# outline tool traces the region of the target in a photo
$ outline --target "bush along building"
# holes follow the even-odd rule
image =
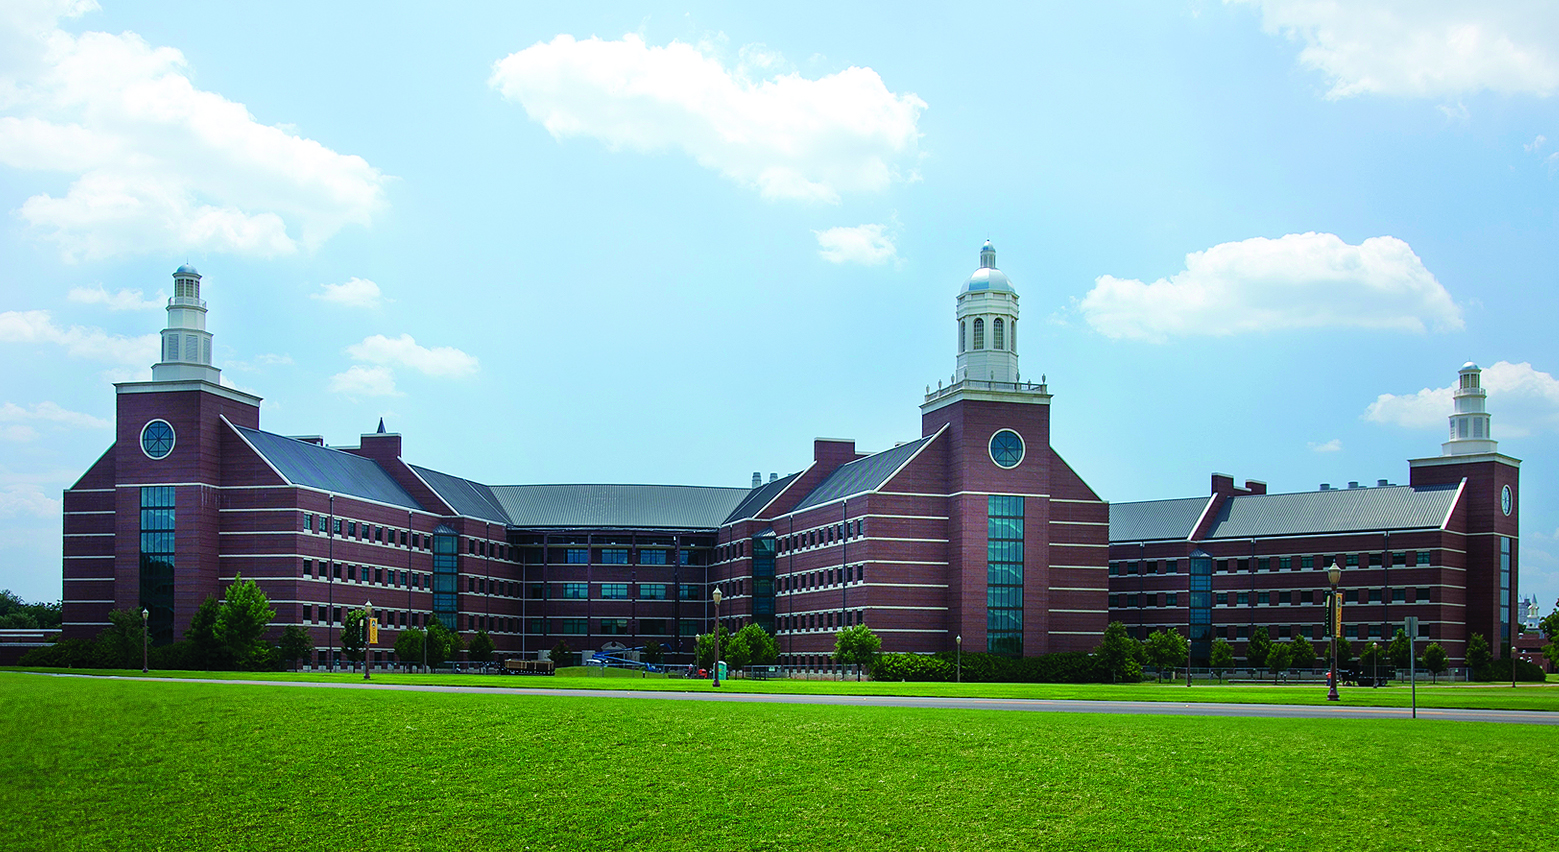
[[[1519,461],[1496,451],[1479,368],[1470,362],[1459,370],[1449,437],[1438,456],[1409,460],[1409,484],[1321,486],[1318,491],[1269,495],[1265,483],[1248,480],[1242,488],[1229,475],[1213,474],[1209,496],[1110,505],[1109,612],[1140,639],[1158,628],[1174,628],[1189,635],[1192,665],[1205,665],[1213,639],[1226,638],[1241,657],[1253,630],[1264,626],[1270,637],[1323,639],[1328,566],[1340,564],[1344,635],[1357,650],[1368,641],[1388,643],[1408,615],[1419,618],[1421,639],[1439,643],[1460,666],[1471,634],[1481,634],[1500,656],[1506,652],[1517,610]]]
[[[850,440],[818,439],[806,469],[744,488],[644,485],[489,485],[405,461],[401,436],[380,427],[353,447],[328,447],[320,437],[286,437],[260,429],[260,398],[222,385],[213,359],[199,272],[179,267],[152,381],[116,384],[116,441],[64,495],[64,634],[88,638],[107,626],[111,609],[146,609],[152,641],[164,645],[182,636],[200,603],[241,577],[257,580],[277,611],[273,631],[298,624],[315,642],[312,665],[336,663],[344,614],[370,603],[382,627],[373,662],[384,664],[400,631],[438,620],[466,638],[486,630],[501,656],[532,657],[562,641],[578,651],[662,644],[674,660],[690,660],[695,638],[714,624],[713,588],[723,591],[719,617],[732,629],[754,622],[777,636],[784,664],[825,666],[839,628],[863,623],[881,635],[885,651],[987,651],[1014,656],[1093,648],[1106,626],[1109,508],[1051,447],[1046,381],[1025,382],[1017,370],[1018,294],[986,243],[977,269],[956,295],[956,370],[923,399],[921,436],[880,452],[859,452]]]

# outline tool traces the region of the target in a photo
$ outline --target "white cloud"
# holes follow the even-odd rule
[[[347,348],[347,353],[354,359],[380,365],[391,365],[409,367],[430,376],[461,377],[475,372],[478,368],[478,359],[454,347],[427,348],[417,344],[409,334],[403,334],[397,338],[388,338],[382,335],[373,335]]]
[[[1452,0],[1224,0],[1260,6],[1263,30],[1304,44],[1298,59],[1303,66],[1321,72],[1332,85],[1326,97],[1334,99],[1370,94],[1431,98],[1455,98],[1483,91],[1546,97],[1559,87],[1559,8],[1546,0],[1503,0],[1494,4]]]
[[[665,47],[650,46],[633,33],[613,42],[592,37],[581,41],[565,33],[496,61],[489,83],[507,99],[520,104],[557,139],[588,135],[612,148],[648,152],[679,148],[704,166],[742,185],[757,188],[765,198],[836,201],[846,192],[883,190],[896,181],[911,179],[918,156],[918,118],[927,105],[917,95],[891,93],[873,69],[854,67],[813,80],[793,73],[754,78],[749,71],[768,74],[783,61],[775,54],[757,47],[744,50],[741,63],[730,69],[704,47],[674,41]]]
[[[1310,442],[1308,446],[1313,452],[1320,453],[1333,453],[1341,451],[1342,445],[1340,438],[1335,438],[1323,443]]]
[[[321,284],[320,292],[309,295],[314,299],[347,306],[371,308],[380,306],[382,299],[382,294],[378,285],[371,280],[354,277],[341,284]]]
[[[1536,370],[1530,363],[1512,363],[1501,361],[1483,369],[1480,382],[1487,392],[1487,409],[1491,416],[1491,428],[1495,437],[1523,437],[1542,431],[1559,431],[1559,380],[1549,373]],[[1448,428],[1448,417],[1452,413],[1455,382],[1445,387],[1422,389],[1411,395],[1380,394],[1363,415],[1365,420],[1411,428]]]
[[[859,263],[865,265],[879,265],[897,258],[896,247],[893,237],[886,232],[885,226],[878,224],[865,224],[855,227],[838,227],[813,232],[819,244],[819,253],[824,259],[834,263]]]
[[[59,18],[79,15],[96,4],[59,4],[22,0],[0,15],[0,46],[15,52],[0,65],[0,139],[0,162],[13,168],[65,172],[77,176],[64,197],[39,194],[24,201],[19,215],[44,237],[57,243],[67,259],[91,259],[135,253],[204,250],[263,256],[286,255],[317,246],[347,224],[367,224],[384,203],[384,176],[359,157],[340,154],[282,127],[259,124],[244,106],[191,84],[184,55],[174,48],[151,46],[134,32],[69,34],[58,27]]]
[[[29,516],[45,518],[58,518],[61,511],[61,502],[49,496],[36,484],[15,484],[0,487],[0,518],[20,516]]]
[[[61,328],[54,323],[48,311],[0,311],[0,342],[31,344],[50,343],[64,346],[69,356],[114,362],[121,365],[144,368],[157,361],[159,353],[159,335],[151,334],[132,338],[110,334],[98,328],[75,326]]]
[[[1177,336],[1218,335],[1306,328],[1362,328],[1417,332],[1461,329],[1463,324],[1459,307],[1404,241],[1388,236],[1371,238],[1354,247],[1333,234],[1306,233],[1225,243],[1186,256],[1186,270],[1150,283],[1101,275],[1079,306],[1088,323],[1105,336],[1162,342]]]
[[[109,428],[112,424],[107,420],[87,414],[66,409],[51,401],[46,401],[26,407],[9,402],[0,405],[0,423],[46,422],[70,428],[101,429]]]
[[[140,289],[121,289],[111,294],[99,284],[91,288],[83,287],[72,288],[66,296],[70,301],[87,304],[101,304],[114,311],[141,310],[151,310],[165,307],[166,295],[160,292],[153,299],[146,299]]]
[[[1534,138],[1532,143],[1523,145],[1524,150],[1529,153],[1538,153],[1546,141],[1546,137],[1540,134]]]
[[[330,391],[350,397],[371,396],[399,396],[404,395],[396,389],[393,371],[387,367],[381,366],[367,367],[360,365],[354,365],[344,372],[332,376],[329,385]]]

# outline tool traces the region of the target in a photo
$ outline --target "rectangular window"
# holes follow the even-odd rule
[[[1279,603],[1284,604],[1288,604],[1292,603],[1292,593],[1289,591],[1281,591],[1279,594]]]
[[[1393,602],[1401,603],[1405,602],[1405,598],[1406,588],[1393,588],[1393,594],[1392,598]]]
[[[314,532],[314,515],[311,513],[305,513],[303,517],[304,531]]]
[[[585,635],[587,628],[587,621],[583,618],[564,618],[555,620],[560,622],[560,633],[570,635]]]
[[[1302,603],[1314,603],[1313,590],[1305,590],[1301,592],[1300,598]]]
[[[628,583],[617,584],[601,584],[601,595],[602,599],[613,600],[625,600],[629,598]]]
[[[541,583],[530,583],[528,587],[528,598],[538,600],[545,599],[545,584]]]
[[[1430,556],[1430,552],[1421,551],[1416,553],[1416,564],[1420,566],[1426,566],[1431,564]]]
[[[1138,606],[1138,595],[1132,594],[1127,596],[1127,606],[1134,608]]]
[[[1170,559],[1165,562],[1167,569],[1167,573],[1172,574],[1178,573],[1178,559]]]
[[[600,564],[617,564],[624,565],[629,564],[629,553],[627,549],[623,548],[611,548],[601,550],[601,555]]]
[[[600,624],[600,632],[604,635],[627,635],[628,631],[628,619],[624,618],[616,619],[601,619]]]
[[[1347,554],[1345,558],[1347,567],[1358,567],[1359,563],[1359,555],[1355,553],[1351,554]]]
[[[667,588],[666,584],[640,584],[639,591],[639,596],[642,599],[655,600],[665,600],[667,596]]]
[[[1220,605],[1227,605],[1229,596],[1228,593],[1222,592],[1216,594],[1216,602]]]
[[[1428,602],[1432,601],[1431,594],[1431,588],[1417,588],[1416,597],[1417,602]]]
[[[1292,557],[1280,557],[1279,562],[1279,570],[1292,570]]]
[[[588,599],[588,584],[584,583],[564,583],[562,599]]]
[[[691,620],[683,620],[680,624],[680,630],[679,635],[686,637],[698,635],[700,626],[698,622]]]
[[[639,632],[644,635],[658,636],[661,635],[668,635],[667,630],[667,621],[664,619],[640,619],[639,624]]]
[[[700,587],[692,584],[680,584],[679,593],[680,600],[698,600],[702,599]]]
[[[639,550],[639,563],[645,565],[663,565],[667,564],[667,552],[663,550]]]
[[[1249,604],[1249,592],[1239,592],[1237,595],[1237,604],[1243,606]]]
[[[1172,606],[1170,607],[1178,606],[1178,597],[1177,593],[1168,593],[1167,606]]]
[[[569,548],[566,552],[566,562],[569,564],[588,564],[589,558],[589,553],[588,549],[582,548]]]
[[[1268,605],[1270,602],[1270,593],[1264,591],[1258,593],[1258,605]]]
[[[1304,570],[1310,570],[1314,568],[1314,556],[1303,556],[1301,559],[1301,568]]]
[[[526,633],[534,635],[543,635],[548,632],[545,618],[530,618],[526,620]]]
[[[1023,626],[1024,497],[991,494],[988,498],[987,566],[987,652],[1020,657],[1023,650]]]

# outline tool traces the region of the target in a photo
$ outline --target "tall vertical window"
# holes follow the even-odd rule
[[[984,322],[983,318],[978,318],[974,321],[973,340],[973,349],[980,350],[984,348]]]
[[[171,485],[140,488],[140,539],[139,592],[141,607],[148,610],[147,628],[152,642],[161,646],[174,642],[175,490]]]
[[[966,351],[966,321],[959,321],[959,329],[958,352],[961,354]]]
[[[433,533],[433,613],[451,632],[457,629],[458,538],[454,530],[441,524]]]
[[[1206,665],[1210,657],[1212,634],[1211,616],[1212,606],[1211,580],[1212,576],[1212,560],[1207,553],[1197,549],[1189,558],[1189,650],[1190,660],[1196,664]]]
[[[776,632],[775,617],[775,574],[777,547],[777,538],[772,534],[753,537],[752,542],[753,567],[752,610],[753,622],[772,635]]]
[[[993,348],[999,350],[1004,349],[1004,322],[1002,318],[998,318],[993,321]]]
[[[1501,636],[1506,643],[1512,640],[1511,630],[1512,614],[1516,607],[1516,586],[1513,568],[1512,539],[1501,536],[1500,541],[1499,572],[1500,576],[1500,593],[1499,602],[1501,629]]]
[[[1016,496],[992,495],[988,497],[987,632],[987,650],[991,653],[1020,657],[1023,649],[1023,592],[1024,498]]]

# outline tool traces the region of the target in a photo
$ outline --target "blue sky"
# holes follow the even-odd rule
[[[1275,492],[1407,477],[1406,458],[1438,454],[1456,370],[1467,359],[1483,365],[1500,450],[1523,459],[1522,587],[1550,608],[1559,592],[1557,261],[1559,257],[1559,11],[1544,3],[1220,2],[985,5],[981,12],[844,4],[539,7],[532,5],[81,3],[9,3],[0,18],[0,349],[10,367],[0,378],[0,584],[34,600],[59,596],[60,494],[111,442],[112,381],[149,377],[172,270],[187,259],[201,269],[224,380],[264,396],[263,427],[349,446],[383,416],[413,461],[489,482],[657,482],[736,485],[806,464],[813,436],[852,437],[866,450],[917,437],[920,394],[953,371],[953,298],[988,237],[1022,296],[1021,369],[1051,384],[1055,447],[1110,501],[1204,494],[1212,471],[1265,480]]]

